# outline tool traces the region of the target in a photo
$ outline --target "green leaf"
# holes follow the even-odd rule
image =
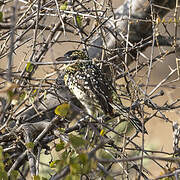
[[[49,165],[51,168],[55,168],[57,164],[60,160],[54,160],[56,161],[52,161]]]
[[[4,171],[4,164],[1,160],[0,163],[0,172]]]
[[[18,175],[18,171],[14,170],[12,170],[10,176],[10,180],[16,180]]]
[[[4,159],[2,158],[3,156],[2,152],[3,154],[3,149],[1,145],[0,148],[0,161],[1,161]]]
[[[25,144],[28,150],[29,149],[33,149],[35,145],[34,144],[33,142],[30,142]]]
[[[4,166],[3,159],[4,161],[3,153],[3,149],[1,145],[0,147],[0,172],[3,171],[4,171]]]
[[[71,174],[67,176],[66,175],[65,180],[77,180],[81,179],[80,175],[73,175]]]
[[[33,89],[32,96],[36,96],[37,94],[37,89],[35,89],[34,91]]]
[[[26,71],[30,73],[31,72],[33,71],[34,67],[34,65],[30,62],[29,61],[26,65]]]
[[[79,159],[82,164],[84,164],[88,163],[88,155],[86,153],[83,153],[79,154]]]
[[[68,150],[64,151],[61,155],[61,156],[64,161],[68,161],[67,160],[69,153],[66,151]]]
[[[0,171],[0,179],[3,180],[8,180],[8,177],[6,172],[4,171]]]
[[[77,14],[76,19],[77,24],[80,28],[82,25],[82,18],[83,20],[82,16],[78,15]]]
[[[3,14],[0,10],[0,22],[4,21],[3,20]]]
[[[51,163],[50,161],[50,165],[49,163],[50,168],[54,168],[56,164],[56,161],[52,161]]]
[[[90,167],[93,169],[97,169],[97,161],[96,161],[92,159],[91,159],[90,163]]]
[[[7,93],[9,98],[12,99],[13,95],[14,97],[14,92],[12,90],[8,90]]]
[[[47,178],[43,177],[42,176],[42,180],[49,180]]]
[[[40,176],[39,175],[35,175],[34,177],[33,175],[33,180],[40,180]]]
[[[67,4],[69,3],[65,2],[63,2],[65,3],[60,6],[60,10],[66,10],[67,8]]]
[[[19,101],[21,102],[25,99],[26,95],[26,92],[21,92],[19,96]]]
[[[81,137],[73,135],[69,135],[69,138],[70,142],[75,149],[83,146],[87,144],[87,141],[85,140]]]
[[[64,142],[60,142],[59,144],[56,144],[56,150],[57,152],[60,151],[65,148],[64,146]]]
[[[78,163],[70,163],[70,170],[71,174],[80,174],[81,172],[81,165]]]
[[[64,118],[65,117],[66,117],[68,113],[70,108],[70,104],[66,103],[65,103],[63,104],[62,104],[56,107],[55,112],[55,114],[60,116]]]
[[[103,128],[100,133],[101,136],[104,136],[106,132],[105,131]]]
[[[57,170],[56,171],[56,172],[60,172],[65,166],[66,165],[67,165],[65,160],[63,159],[61,160],[57,160],[53,161],[49,164],[50,168]]]
[[[66,130],[62,128],[58,128],[58,131],[62,133],[66,132],[64,131]]]
[[[106,176],[106,179],[104,180],[113,180],[115,179],[111,176],[110,175]]]

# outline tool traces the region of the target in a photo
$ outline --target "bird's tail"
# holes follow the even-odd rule
[[[130,115],[129,117],[130,121],[130,122],[136,129],[138,131],[142,133],[145,132],[143,133],[148,134],[146,128],[144,127],[143,129],[143,125],[141,121],[136,117],[134,117]]]
[[[130,112],[128,112],[128,109],[124,107],[125,108],[121,107],[124,105],[118,105],[113,103],[113,105],[112,105],[117,112],[118,112],[119,116],[125,118],[126,120],[130,120],[130,122],[134,127],[137,131],[142,133],[145,132],[143,133],[148,134],[146,128],[144,127],[143,126],[142,122],[134,115]]]

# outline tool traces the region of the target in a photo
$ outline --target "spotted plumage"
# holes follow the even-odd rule
[[[69,88],[71,91],[84,106],[89,114],[93,116],[98,116],[98,114],[103,113],[107,115],[112,115],[113,113],[113,109],[111,105],[110,106],[110,102],[112,102],[112,90],[110,85],[107,84],[109,83],[106,79],[98,66],[89,61],[85,62],[82,63],[77,61],[66,68],[66,72],[64,77],[65,83]]]
[[[87,57],[83,51],[78,51],[74,50],[76,51],[70,51],[64,55],[71,60],[75,60],[75,62],[67,66],[66,65],[64,79],[65,83],[69,88],[70,90],[82,104],[86,109],[88,114],[89,114],[94,117],[97,117],[104,114],[113,117],[114,113],[114,110],[118,111],[121,115],[127,119],[129,119],[132,124],[137,130],[142,132],[142,125],[141,121],[137,118],[131,115],[127,112],[121,106],[114,102],[114,99],[118,99],[119,98],[114,98],[114,95],[117,95],[115,89],[103,73],[100,67],[96,64],[89,60],[81,62],[79,59],[87,59]],[[143,132],[147,132],[146,130]]]

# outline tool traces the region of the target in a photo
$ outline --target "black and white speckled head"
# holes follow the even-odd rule
[[[72,59],[70,60],[75,60],[82,59],[83,60],[88,59],[88,57],[85,51],[81,50],[72,50],[67,52],[63,55],[66,57]]]

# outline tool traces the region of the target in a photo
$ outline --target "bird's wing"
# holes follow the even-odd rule
[[[110,102],[112,98],[112,94],[111,90],[108,85],[107,81],[106,81],[104,76],[103,75],[100,71],[100,70],[95,67],[91,68],[90,68],[87,70],[86,71],[88,77],[88,81],[89,89],[95,96],[98,102],[105,114],[113,115],[113,109],[110,103]],[[90,75],[91,73],[91,76],[88,76],[88,74]]]

